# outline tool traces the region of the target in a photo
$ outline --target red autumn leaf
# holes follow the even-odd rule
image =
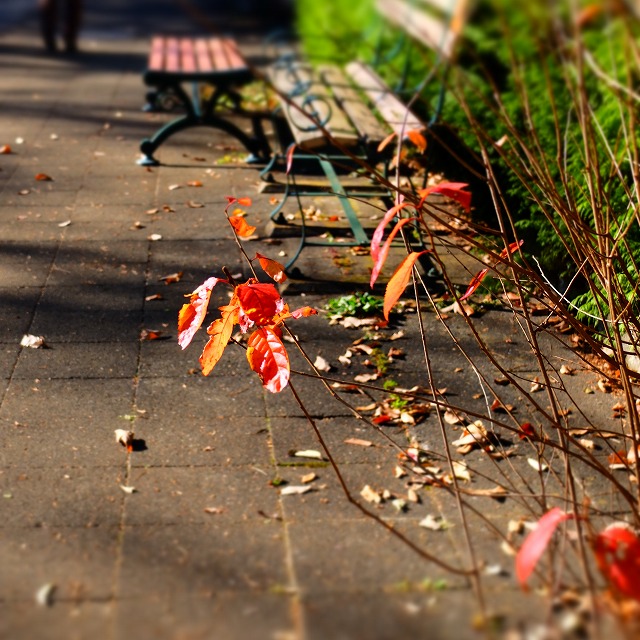
[[[395,138],[396,134],[395,132],[390,133],[385,139],[380,142],[377,148],[377,152],[379,153],[385,149],[391,141]]]
[[[467,289],[464,294],[460,297],[460,301],[463,301],[470,297],[478,288],[489,271],[489,268],[484,268],[473,277],[469,284]]]
[[[243,216],[234,215],[229,217],[229,221],[237,235],[244,238],[251,236],[256,230],[256,227],[248,224]]]
[[[274,285],[267,283],[261,283],[249,282],[237,286],[235,291],[241,306],[244,314],[253,322],[259,325],[269,323],[278,310],[278,305],[282,304],[280,296]]]
[[[43,173],[39,173],[35,175],[35,180],[38,181],[52,181],[52,178],[48,175]]]
[[[385,319],[387,320],[390,312],[402,294],[409,280],[413,267],[420,256],[428,252],[427,250],[419,252],[413,252],[408,254],[392,276],[387,285],[384,298],[383,309]]]
[[[371,250],[371,255],[374,261],[378,259],[380,243],[381,243],[385,228],[390,221],[405,207],[409,204],[408,203],[400,202],[388,210],[383,218],[378,225],[372,237],[370,252]]]
[[[388,423],[393,421],[393,419],[390,415],[381,415],[373,418],[372,421],[375,424],[379,425]]]
[[[304,317],[308,317],[312,315],[317,315],[318,311],[310,306],[305,306],[291,312],[291,318],[298,319]]]
[[[427,146],[427,141],[423,134],[420,130],[415,129],[407,132],[407,136],[412,143],[417,147],[420,153],[425,153]]]
[[[565,512],[559,508],[555,507],[542,516],[538,522],[535,529],[530,532],[518,552],[516,558],[516,576],[522,588],[526,589],[528,580],[549,543],[553,534],[560,523],[574,517],[573,514]]]
[[[160,339],[162,335],[162,331],[152,330],[146,329],[142,329],[140,335],[140,340],[151,341]]]
[[[509,244],[506,248],[502,250],[500,254],[500,258],[504,259],[514,252],[520,247],[521,247],[525,240],[520,240]]]
[[[190,302],[184,305],[179,313],[178,320],[178,329],[179,333],[178,342],[183,350],[189,345],[193,337],[201,325],[205,318],[212,290],[219,281],[228,282],[214,277],[213,277],[208,279],[191,294]]]
[[[484,268],[475,275],[469,284],[467,289],[460,300],[463,301],[472,295],[478,288],[489,271],[489,268]],[[505,259],[522,245],[524,241],[520,240],[512,243],[506,248],[501,251],[500,256],[501,259]]]
[[[290,374],[289,361],[285,347],[279,337],[273,329],[266,327],[262,327],[253,332],[248,340],[247,357],[251,369],[259,375],[263,385],[269,392],[276,393],[282,391],[288,384]]]
[[[279,283],[284,282],[287,278],[282,264],[259,253],[256,253],[255,257],[259,260],[261,267],[275,282]]]
[[[519,439],[534,438],[536,434],[534,428],[532,424],[527,422],[520,425]]]
[[[624,595],[640,601],[640,541],[636,533],[630,529],[626,523],[614,523],[596,536],[594,543],[594,552],[601,572],[614,589]]]
[[[370,278],[370,286],[373,287],[386,260],[392,243],[395,237],[402,227],[408,223],[416,220],[415,216],[410,218],[404,218],[399,220],[392,231],[387,238],[381,249],[377,254]]]
[[[11,146],[7,144],[0,146],[0,154],[11,154],[12,152]]]
[[[211,336],[204,348],[199,360],[202,368],[203,375],[208,376],[220,359],[228,342],[231,337],[235,323],[237,322],[237,314],[238,308],[234,305],[228,305],[220,308],[222,317],[214,321],[206,331]]]
[[[463,189],[469,185],[466,183],[461,183],[445,182],[418,191],[418,193],[421,197],[418,208],[422,206],[429,195],[436,193],[443,195],[456,201],[468,212],[470,209],[471,197],[471,193]]]
[[[287,150],[286,155],[286,174],[288,175],[290,172],[292,167],[293,159],[293,155],[295,151],[296,147],[296,145],[295,144],[291,144]]]

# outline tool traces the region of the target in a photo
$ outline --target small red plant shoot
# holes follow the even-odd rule
[[[182,306],[178,318],[178,342],[183,350],[188,346],[203,323],[207,312],[213,288],[220,284],[231,287],[233,291],[231,299],[227,305],[219,307],[220,317],[212,322],[207,329],[209,338],[199,359],[204,376],[208,376],[220,359],[227,345],[232,339],[233,329],[237,325],[242,333],[250,333],[246,353],[250,368],[258,374],[265,388],[274,393],[280,392],[287,386],[290,375],[289,358],[281,338],[283,325],[286,320],[304,317],[318,313],[315,309],[307,306],[291,311],[273,284],[258,282],[256,278],[249,278],[245,283],[236,284],[229,275],[225,278],[210,277],[189,295],[190,301]],[[285,278],[283,265],[260,254],[256,254],[255,258],[265,273],[275,281],[280,283]],[[237,235],[249,232],[247,227],[238,223],[242,216],[237,215],[229,216],[231,225]],[[249,207],[251,200],[247,198],[239,199],[228,197],[227,210],[233,203]]]

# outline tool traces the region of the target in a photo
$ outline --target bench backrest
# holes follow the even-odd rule
[[[455,45],[461,33],[466,19],[470,4],[468,0],[377,0],[376,5],[377,11],[389,22],[407,33],[418,42],[435,51],[446,60],[450,60],[454,56]]]

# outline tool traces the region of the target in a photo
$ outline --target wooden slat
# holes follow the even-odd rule
[[[452,53],[454,44],[458,33],[449,27],[449,19],[441,19],[432,16],[413,4],[404,0],[377,0],[377,6],[378,12],[391,22],[410,34],[413,38],[432,49],[442,54],[444,58],[449,59]]]
[[[247,67],[247,64],[245,60],[238,50],[236,42],[232,39],[226,38],[223,42],[228,62],[230,68],[239,69]]]
[[[336,99],[365,142],[375,144],[383,140],[388,133],[350,83],[343,72],[337,67],[333,65],[322,65],[318,69],[326,85],[330,86]]]
[[[164,68],[164,64],[165,42],[163,37],[157,36],[152,39],[151,49],[148,64],[148,68],[155,71],[159,71]]]
[[[195,72],[197,69],[196,61],[194,51],[194,44],[192,39],[188,38],[182,38],[180,41],[181,69],[182,71],[190,73]]]
[[[180,71],[180,65],[179,46],[177,38],[167,38],[165,44],[166,50],[165,67],[166,71],[172,72],[176,72]]]
[[[353,79],[354,83],[364,91],[384,120],[400,136],[406,135],[408,131],[416,129],[424,129],[424,124],[394,95],[392,90],[388,87],[372,69],[362,62],[353,62],[346,66],[346,73]]]
[[[322,130],[316,127],[311,119],[296,107],[316,110],[318,114],[318,120],[323,123],[330,114],[330,120],[323,126],[340,145],[352,146],[358,143],[359,139],[358,134],[338,105],[328,89],[308,65],[296,65],[294,69],[282,67],[272,67],[269,72],[270,79],[276,88],[285,95],[291,95],[296,87],[297,82],[309,83],[309,88],[304,95],[294,96],[290,98],[295,106],[289,105],[286,101],[282,101],[283,111],[289,122],[294,139],[299,146],[309,149],[316,148],[327,144],[326,137]],[[303,108],[304,99],[309,95],[318,98]]]
[[[211,38],[208,44],[214,71],[227,71],[229,67],[228,61],[223,47],[222,42],[219,38]]]
[[[198,38],[195,43],[195,47],[197,66],[199,72],[207,72],[211,71],[213,67],[209,53],[209,50],[207,42],[204,38]]]

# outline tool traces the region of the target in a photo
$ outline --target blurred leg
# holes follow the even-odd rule
[[[77,40],[81,22],[82,14],[82,0],[66,0],[66,14],[64,38],[67,52],[75,52],[77,49]]]
[[[51,52],[56,50],[56,30],[58,3],[57,0],[39,0],[38,4],[40,15],[40,26],[43,39],[46,49]]]

